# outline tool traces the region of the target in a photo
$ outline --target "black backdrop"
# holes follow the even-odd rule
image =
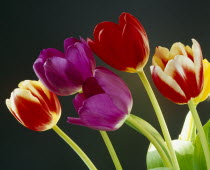
[[[203,3],[196,1],[155,1],[149,0],[145,1],[139,0],[128,1],[124,0],[118,1],[93,0],[85,1],[79,0],[75,1],[71,0],[57,1],[50,0],[40,1],[18,1],[1,1],[0,20],[1,57],[0,68],[1,79],[0,88],[0,170],[82,170],[87,168],[76,154],[52,130],[44,132],[34,132],[27,129],[18,123],[13,117],[7,109],[5,105],[5,99],[9,98],[11,91],[15,88],[20,81],[27,79],[37,79],[32,69],[32,65],[41,50],[49,47],[63,50],[63,40],[68,37],[92,37],[92,33],[95,25],[100,22],[107,20],[117,22],[117,19],[121,12],[129,12],[140,19],[146,30],[149,38],[151,50],[151,56],[153,55],[155,46],[159,45],[169,47],[175,42],[180,41],[191,46],[191,38],[197,39],[202,46],[204,57],[210,59],[210,12],[208,4]],[[110,170],[114,168],[106,148],[98,132],[87,128],[71,125],[65,122],[68,115],[75,116],[77,115],[72,105],[72,96],[60,98],[63,112],[60,120],[58,124],[87,154],[100,170]],[[131,129],[127,125],[123,125],[118,131],[108,133],[119,156],[119,158],[125,170],[146,170],[145,157],[149,142],[141,135]],[[124,79],[132,91],[134,102],[132,113],[137,115],[145,119],[159,129],[155,115],[144,89],[141,83],[136,75],[112,70]],[[168,124],[172,138],[177,138],[179,133],[188,109],[186,105],[176,105],[161,96],[159,92],[155,89],[158,98]],[[210,106],[208,102],[204,102],[199,105],[198,110],[204,123],[210,118]],[[149,67],[151,64],[151,57],[144,70],[151,81]],[[109,67],[97,58],[97,64]]]

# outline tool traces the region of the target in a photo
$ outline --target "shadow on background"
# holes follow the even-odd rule
[[[155,46],[161,45],[170,48],[173,42],[180,41],[191,46],[191,38],[198,40],[202,47],[204,57],[210,59],[210,53],[209,49],[210,39],[210,11],[208,5],[195,2],[179,1],[174,2],[168,1],[154,1],[150,0],[144,1],[138,0],[128,1],[124,0],[106,1],[105,0],[77,1],[68,0],[62,1],[54,1],[47,0],[43,1],[4,1],[2,5],[0,22],[1,52],[1,63],[0,72],[1,76],[0,109],[0,152],[0,170],[83,170],[87,169],[86,167],[76,154],[52,130],[44,132],[34,132],[27,129],[18,123],[9,112],[5,105],[5,99],[9,98],[11,91],[15,88],[20,81],[27,79],[37,79],[32,69],[32,65],[41,50],[49,47],[63,50],[63,39],[70,37],[77,37],[82,36],[83,38],[92,37],[94,26],[98,23],[106,20],[116,22],[119,15],[123,12],[129,12],[135,16],[141,21],[145,28],[149,38],[151,50],[151,56],[153,55]],[[63,113],[58,125],[83,149],[100,170],[112,170],[114,167],[99,132],[83,127],[68,124],[66,121],[66,116],[77,116],[72,104],[73,95],[68,97],[60,97]],[[146,138],[132,130],[127,125],[123,125],[118,131],[108,133],[119,156],[119,158],[125,170],[146,170],[146,165],[145,160],[147,148],[149,144]],[[148,121],[160,130],[153,110],[143,87],[137,75],[120,72],[112,69],[116,73],[122,77],[131,89],[134,100],[134,105],[132,113],[139,116]],[[158,98],[168,124],[172,138],[177,138],[184,120],[185,116],[188,111],[187,106],[183,105],[176,105],[161,96],[157,90],[155,89]],[[204,102],[197,107],[204,123],[210,118],[210,106],[208,102]],[[145,68],[145,70],[151,82],[149,67],[151,64],[151,57]],[[108,66],[97,58],[97,65]]]

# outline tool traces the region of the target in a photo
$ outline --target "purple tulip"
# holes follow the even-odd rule
[[[82,85],[86,79],[93,76],[93,71],[95,68],[95,62],[94,57],[92,53],[85,40],[81,38],[78,40],[74,38],[69,38],[64,41],[64,53],[52,48],[42,50],[38,58],[35,62],[33,66],[35,72],[37,76],[46,87],[51,91],[61,96],[65,96],[73,94],[82,90]]]
[[[122,79],[112,72],[107,69],[103,67],[96,67],[94,77],[88,78],[84,83],[82,89],[84,93],[77,94],[73,101],[74,106],[79,115],[79,118],[68,117],[68,122],[70,123],[88,127],[94,129],[98,130],[111,131],[118,129],[124,123],[130,112],[132,107],[133,102],[131,94],[129,89],[126,85]]]

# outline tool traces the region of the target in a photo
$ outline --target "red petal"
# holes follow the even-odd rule
[[[137,18],[136,18],[132,15],[128,13],[125,12],[121,14],[119,18],[119,25],[122,27],[124,27],[125,24],[130,24],[134,25],[138,30],[139,28],[140,33],[141,31],[143,35],[144,33],[144,36],[148,36],[146,34],[146,30],[145,32],[144,28]]]
[[[183,104],[183,103],[187,103],[188,101],[184,93],[180,87],[176,82],[175,80],[174,80],[169,76],[165,74],[159,66],[151,66],[152,80],[153,78],[154,83],[163,96],[164,96],[169,99],[176,103]]]
[[[41,104],[43,108],[46,112],[54,112],[54,113],[59,115],[61,111],[60,103],[59,102],[56,95],[48,90],[41,82],[37,81],[35,81],[25,80],[19,84],[19,87],[23,89],[29,90],[32,94],[34,96],[38,99]]]
[[[13,112],[14,112],[21,121],[23,124],[23,125],[32,130],[39,131],[47,130],[48,129],[52,127],[48,127],[52,122],[53,121],[53,117],[50,112],[46,112],[43,108],[41,104],[28,90],[17,89],[12,93],[11,98],[11,104]]]
[[[88,39],[88,44],[95,53],[105,62],[115,68],[122,71],[133,72],[137,72],[136,68],[137,69],[141,69],[145,64],[148,59],[149,51],[149,45],[147,37],[145,32],[142,26],[136,18],[131,15],[127,13],[123,13],[120,17],[120,25],[116,24],[112,22],[103,22],[99,24],[95,27],[94,34],[94,41]]]
[[[197,95],[201,92],[198,89],[194,69],[194,64],[191,59],[186,56],[177,55],[173,60],[171,60],[168,62],[164,71],[167,75],[173,78],[179,85],[185,94],[187,99],[189,100],[194,97],[199,96]]]
[[[123,52],[126,54],[124,59],[124,63],[125,61],[127,67],[135,68],[137,71],[139,67],[141,69],[146,63],[148,59],[149,53],[149,45],[147,37],[146,37],[133,26],[134,25],[127,24],[124,29],[122,37],[123,35],[124,48],[127,49]]]

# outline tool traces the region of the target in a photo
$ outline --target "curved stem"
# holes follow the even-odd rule
[[[138,74],[146,90],[152,104],[159,122],[164,138],[168,147],[169,151],[170,152],[173,165],[176,170],[180,170],[179,166],[174,149],[172,145],[171,139],[166,123],[161,110],[157,100],[153,91],[145,74],[143,70],[139,72],[138,73]]]
[[[116,153],[110,140],[106,132],[104,131],[100,131],[100,132],[105,143],[112,159],[115,166],[116,170],[122,170],[122,167],[120,163]]]
[[[97,169],[91,161],[87,156],[74,141],[68,136],[56,125],[52,128],[67,144],[80,156],[80,157],[88,167],[91,170],[97,170]]]
[[[147,137],[147,138],[154,146],[157,150],[161,157],[163,161],[165,166],[167,167],[171,167],[171,162],[170,162],[168,157],[160,145],[157,140],[155,140],[153,136],[140,124],[134,119],[130,116],[129,116],[126,121],[127,122],[130,124],[132,124],[136,129],[137,127],[137,130],[141,131],[144,136]]]
[[[188,103],[188,105],[194,119],[195,123],[198,133],[200,139],[200,143],[201,142],[205,157],[207,166],[207,169],[210,170],[210,153],[207,140],[202,124],[195,106],[192,100],[191,99]]]

